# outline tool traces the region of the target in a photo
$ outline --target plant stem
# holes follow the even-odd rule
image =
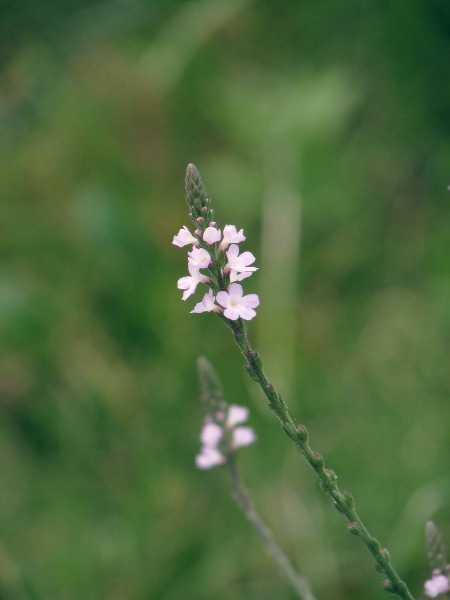
[[[269,408],[276,414],[286,434],[314,471],[319,479],[322,490],[331,497],[332,504],[347,519],[349,532],[359,537],[364,545],[375,560],[375,569],[387,577],[381,584],[385,591],[395,594],[403,600],[415,600],[406,585],[400,578],[393,567],[390,556],[387,550],[381,546],[380,542],[369,533],[356,512],[353,498],[347,491],[341,492],[337,484],[337,478],[334,472],[330,469],[325,468],[324,459],[317,453],[312,451],[308,443],[308,433],[304,425],[295,426],[284,400],[268,380],[263,369],[263,362],[257,351],[252,349],[248,339],[245,324],[240,318],[235,321],[230,320],[219,314],[224,323],[232,330],[235,341],[248,363],[244,367],[251,379],[257,382],[267,399]]]
[[[266,549],[278,566],[282,574],[292,587],[301,600],[316,600],[310,589],[308,581],[297,573],[286,556],[273,538],[271,533],[262,520],[250,498],[249,494],[245,488],[232,455],[230,455],[227,461],[230,472],[236,499],[240,505],[244,513],[252,524],[260,537]]]

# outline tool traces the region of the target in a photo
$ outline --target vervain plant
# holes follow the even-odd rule
[[[284,432],[318,477],[321,489],[329,496],[332,504],[346,520],[348,531],[359,539],[375,560],[375,568],[386,577],[381,583],[383,589],[405,600],[413,600],[413,596],[394,568],[389,552],[368,530],[357,513],[352,495],[338,488],[336,474],[326,466],[321,455],[310,448],[308,431],[303,424],[295,425],[285,401],[266,377],[261,356],[251,347],[244,321],[254,319],[260,298],[255,294],[244,295],[240,281],[252,275],[258,269],[252,266],[256,258],[248,251],[240,253],[238,244],[246,240],[242,229],[238,231],[234,225],[225,225],[223,232],[218,228],[210,199],[197,168],[191,164],[187,166],[186,183],[186,198],[189,209],[189,216],[195,227],[193,234],[185,225],[174,238],[173,243],[178,246],[193,245],[188,255],[189,275],[178,280],[178,288],[184,290],[183,301],[194,293],[198,284],[203,283],[210,288],[201,301],[196,304],[191,313],[214,312],[229,329],[246,362],[244,367],[250,378],[258,384],[267,400],[269,408],[279,420]],[[196,460],[198,467],[204,469],[223,464],[229,467],[237,500],[258,531],[266,546],[300,597],[310,600],[312,596],[307,581],[297,575],[262,523],[244,488],[234,461],[234,452],[240,447],[252,443],[256,437],[252,429],[237,425],[246,420],[249,410],[234,405],[228,406],[215,394],[208,397],[203,389],[203,396],[207,414],[201,435],[202,449]],[[433,568],[433,577],[425,585],[425,593],[432,598],[444,593],[448,587],[447,573],[441,566]],[[200,369],[204,381],[208,370],[207,363],[200,361]]]

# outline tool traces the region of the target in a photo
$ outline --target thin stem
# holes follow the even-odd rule
[[[230,455],[227,461],[230,472],[236,499],[241,507],[244,513],[252,524],[260,537],[266,549],[278,566],[282,574],[292,587],[301,600],[316,600],[310,589],[309,582],[295,571],[288,559],[274,539],[270,531],[260,517],[244,485],[232,455]]]
[[[304,425],[295,426],[284,400],[268,380],[263,369],[263,362],[257,351],[252,349],[248,339],[245,325],[241,318],[233,322],[219,314],[224,323],[232,330],[235,341],[247,361],[245,369],[250,377],[257,382],[267,399],[269,408],[276,414],[286,434],[314,471],[319,479],[322,490],[331,497],[331,502],[340,513],[347,519],[349,532],[359,537],[364,545],[375,560],[375,568],[387,577],[381,584],[386,591],[396,595],[403,600],[415,600],[406,585],[400,578],[393,566],[388,551],[382,547],[379,541],[371,535],[356,512],[353,498],[347,491],[341,492],[337,484],[337,477],[331,469],[325,468],[324,460],[317,452],[313,452],[308,443],[308,433]]]

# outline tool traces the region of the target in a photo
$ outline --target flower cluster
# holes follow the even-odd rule
[[[210,289],[191,312],[195,313],[208,312],[216,312],[231,320],[243,319],[250,320],[256,315],[255,309],[259,304],[259,297],[255,294],[244,295],[242,287],[238,282],[249,276],[258,269],[252,265],[256,258],[248,251],[240,253],[238,244],[246,240],[242,229],[238,231],[234,225],[226,225],[222,231],[217,228],[210,199],[197,168],[192,164],[187,166],[186,178],[186,200],[189,207],[188,215],[195,227],[194,234],[185,226],[173,237],[173,244],[180,247],[192,244],[192,249],[188,253],[188,267],[189,275],[178,279],[178,288],[185,291],[181,299],[185,300],[195,292],[199,283],[205,283]],[[201,272],[206,269],[207,275]]]
[[[190,275],[178,279],[178,288],[185,290],[181,299],[185,300],[194,293],[199,283],[204,283],[211,287],[209,291],[191,312],[195,313],[210,312],[222,312],[227,319],[235,320],[240,317],[245,320],[251,320],[256,314],[255,309],[259,304],[259,297],[255,294],[243,295],[243,287],[236,282],[248,277],[258,269],[251,264],[255,261],[254,255],[247,251],[240,254],[238,244],[246,239],[241,228],[239,232],[234,225],[225,225],[223,232],[215,227],[216,222],[211,222],[203,231],[199,228],[192,234],[185,225],[174,238],[172,243],[180,247],[192,244],[192,249],[188,254],[188,268]],[[209,276],[202,274],[201,269],[209,269]]]
[[[231,405],[225,410],[218,410],[213,417],[210,415],[206,416],[200,437],[202,444],[201,452],[196,456],[196,464],[199,469],[208,469],[214,466],[225,463],[229,454],[235,451],[240,447],[249,445],[256,440],[256,436],[252,428],[244,426],[236,426],[248,419],[249,410],[245,407],[235,405]]]
[[[435,598],[439,595],[450,591],[450,587],[449,578],[441,573],[439,569],[433,570],[432,579],[425,581],[424,588],[424,593],[431,598]]]

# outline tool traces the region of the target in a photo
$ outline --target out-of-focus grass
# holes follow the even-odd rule
[[[83,598],[184,600],[292,598],[230,497],[227,479],[218,469],[204,474],[193,469],[201,417],[195,373],[196,356],[205,354],[220,372],[228,401],[249,404],[260,442],[242,453],[241,467],[258,503],[280,541],[321,598],[379,598],[382,594],[371,562],[318,489],[312,474],[287,444],[254,385],[244,377],[241,358],[218,318],[188,314],[198,298],[183,303],[175,281],[186,273],[185,252],[171,245],[172,237],[187,220],[183,186],[186,163],[195,161],[215,202],[218,221],[243,226],[260,271],[246,283],[246,290],[261,293],[261,308],[248,329],[264,356],[268,376],[283,390],[296,419],[309,425],[312,445],[338,474],[341,487],[350,489],[369,528],[391,550],[395,563],[417,594],[427,571],[422,535],[425,520],[433,517],[449,540],[449,393],[448,344],[450,327],[447,195],[449,82],[444,58],[450,50],[443,3],[363,8],[357,2],[277,5],[270,2],[201,2],[170,3],[74,3],[68,8],[4,12],[8,27],[0,77],[0,239],[1,259],[0,286],[0,597],[6,599]]]

